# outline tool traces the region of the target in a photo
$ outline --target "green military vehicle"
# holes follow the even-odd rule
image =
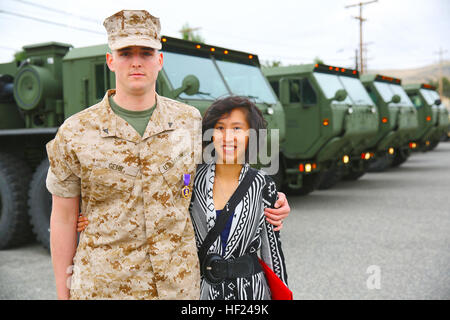
[[[404,90],[401,85],[401,80],[394,78],[381,75],[367,74],[360,77],[361,80],[370,96],[377,106],[379,113],[379,128],[378,133],[370,143],[372,152],[376,155],[370,166],[370,171],[382,171],[392,165],[397,166],[406,161],[410,154],[410,149],[409,144],[418,128],[418,122],[415,107]]]
[[[428,100],[431,101],[434,99],[436,108],[437,107],[438,111],[436,127],[436,132],[434,136],[430,140],[429,150],[433,150],[437,146],[440,141],[443,141],[443,137],[448,137],[448,133],[450,122],[448,109],[443,104],[438,92],[435,87],[434,90],[425,90],[428,94]]]
[[[74,48],[70,45],[52,42],[27,46],[23,47],[28,59],[20,63],[14,62],[0,65],[0,203],[1,207],[0,228],[0,249],[21,244],[30,238],[30,220],[34,232],[39,240],[45,247],[49,248],[49,221],[51,210],[51,197],[46,188],[45,182],[49,164],[46,155],[45,144],[54,137],[59,125],[68,117],[101,100],[106,90],[115,86],[115,76],[107,67],[105,57],[108,48],[106,44],[81,48]],[[203,113],[216,98],[232,94],[252,97],[268,121],[268,129],[278,128],[280,140],[284,138],[284,112],[268,82],[261,72],[257,55],[163,36],[164,66],[157,79],[157,92],[162,95],[185,102],[196,107]]]
[[[448,108],[444,106],[442,107],[445,108],[447,110],[448,118],[447,120],[449,124],[448,125],[447,129],[443,136],[441,137],[441,141],[450,141],[450,113]],[[445,113],[445,110],[443,110],[443,113]],[[445,122],[445,119],[442,120]]]
[[[283,67],[262,68],[264,73],[278,96],[284,108],[286,119],[286,138],[281,147],[280,161],[283,167],[279,172],[284,185],[289,191],[299,194],[306,194],[318,187],[327,188],[335,184],[343,173],[351,178],[358,178],[364,172],[371,154],[365,151],[368,143],[376,134],[378,130],[378,115],[376,107],[364,88],[358,77],[358,72],[354,70],[320,64],[309,64]]]
[[[417,109],[418,117],[419,127],[411,143],[412,148],[422,151],[428,151],[434,149],[438,144],[442,136],[447,132],[449,124],[448,111],[442,104],[439,95],[436,90],[436,87],[426,84],[409,84],[404,86],[405,90]]]

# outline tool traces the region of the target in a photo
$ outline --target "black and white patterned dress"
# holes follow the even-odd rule
[[[257,175],[243,198],[236,207],[225,249],[224,251],[221,244],[221,236],[219,236],[207,253],[216,253],[221,255],[226,259],[234,259],[246,254],[254,253],[259,251],[262,259],[277,275],[287,286],[287,275],[283,252],[282,252],[279,232],[275,232],[272,225],[265,220],[264,208],[273,206],[277,198],[277,193],[274,181],[262,171],[258,171]],[[215,225],[216,215],[213,199],[213,189],[215,173],[215,164],[203,164],[198,167],[194,182],[194,195],[190,207],[190,211],[195,232],[198,250],[200,248],[209,230]],[[218,285],[211,285],[201,278],[201,300],[260,300],[271,299],[270,291],[263,271],[252,276],[228,280]],[[239,178],[239,184],[250,167],[247,163],[241,170]]]

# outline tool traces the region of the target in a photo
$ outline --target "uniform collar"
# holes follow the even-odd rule
[[[119,116],[114,113],[109,103],[109,97],[116,93],[115,89],[109,89],[100,103],[102,110],[100,118],[100,135],[103,137],[117,137],[132,142],[137,143],[161,132],[169,130],[174,130],[176,126],[173,113],[168,110],[167,106],[158,94],[156,94],[156,106],[149,122],[143,136],[141,137],[132,126]]]
[[[167,103],[156,93],[156,106],[142,138],[142,139],[146,139],[152,136],[164,131],[173,130],[177,128],[178,123],[175,119],[176,113],[175,115],[173,110],[169,110]]]

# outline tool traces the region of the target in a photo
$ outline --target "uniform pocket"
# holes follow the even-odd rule
[[[131,192],[134,186],[135,178],[119,172],[108,168],[94,167],[91,173],[91,183],[100,186],[116,191],[127,192]]]
[[[112,169],[101,167],[93,167],[90,177],[90,182],[91,186],[90,190],[90,202],[94,201],[98,203],[104,201],[110,203],[110,201],[127,201],[134,187],[135,181],[135,177],[133,177]]]

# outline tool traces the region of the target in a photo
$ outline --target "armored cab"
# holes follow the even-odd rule
[[[115,77],[106,64],[105,55],[108,49],[107,44],[74,49],[69,45],[58,43],[46,43],[23,47],[27,55],[27,60],[18,65],[14,63],[0,64],[0,146],[0,203],[3,204],[0,223],[0,248],[18,245],[31,236],[29,220],[38,239],[44,246],[49,247],[49,225],[51,209],[51,196],[47,191],[45,183],[48,167],[45,144],[54,137],[59,125],[68,117],[100,101],[104,96],[106,90],[115,87]],[[284,111],[268,82],[261,72],[257,55],[194,42],[167,37],[162,37],[164,65],[157,79],[157,92],[161,95],[176,99],[196,107],[203,113],[216,98],[228,95],[242,95],[254,100],[268,122],[269,129],[277,129],[278,137],[281,141],[284,137]],[[270,153],[259,163],[270,167],[273,156],[278,156],[278,150],[274,153]]]
[[[367,151],[368,143],[376,134],[378,130],[378,113],[376,107],[361,83],[358,72],[354,70],[320,64],[311,64],[283,67],[263,68],[264,73],[277,94],[285,110],[286,122],[286,137],[281,149],[284,170],[280,171],[284,173],[283,182],[290,191],[302,194],[310,192],[318,186],[329,187],[334,184],[343,172],[353,177],[360,176],[365,169],[367,160],[372,156]]]
[[[404,85],[404,89],[416,107],[418,119],[419,127],[415,134],[411,143],[411,147],[421,151],[427,151],[436,147],[442,136],[448,129],[449,120],[448,119],[448,111],[442,104],[435,87],[427,84],[410,84]]]
[[[391,165],[397,166],[404,162],[410,155],[410,150],[409,143],[411,142],[418,127],[417,113],[415,107],[402,87],[400,79],[379,75],[372,75],[362,75],[360,78],[370,96],[377,106],[379,115],[379,125],[378,134],[371,140],[370,145],[371,150],[375,155],[370,168],[374,171],[380,171],[384,170]]]

